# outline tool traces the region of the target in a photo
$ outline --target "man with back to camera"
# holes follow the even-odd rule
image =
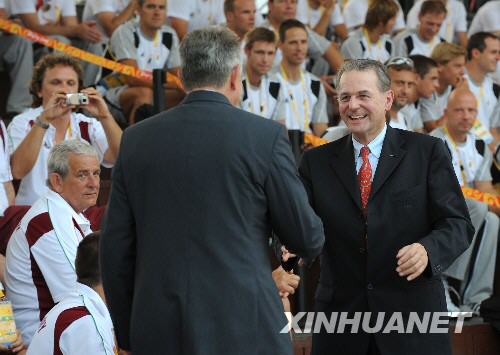
[[[307,196],[299,179],[285,130],[282,125],[236,108],[241,99],[242,88],[239,38],[226,27],[211,27],[189,33],[180,45],[182,81],[188,95],[181,105],[130,128],[125,132],[113,178],[113,186],[101,244],[101,260],[104,288],[120,347],[135,354],[165,353],[172,354],[268,354],[270,350],[277,355],[292,354],[290,335],[280,333],[286,322],[279,296],[271,276],[268,237],[273,230],[291,252],[303,257],[316,257],[321,250],[324,238],[321,224],[308,205]],[[153,162],[148,158],[152,154],[158,158]]]
[[[370,312],[373,324],[383,311],[383,329],[394,312],[401,312],[403,323],[408,324],[408,312],[416,312],[421,320],[424,312],[447,312],[440,275],[468,245],[474,232],[459,185],[455,177],[448,153],[442,141],[422,134],[395,129],[386,124],[386,114],[392,104],[394,95],[390,88],[390,80],[383,65],[377,61],[361,59],[346,62],[337,75],[336,86],[339,96],[340,115],[351,133],[343,138],[305,153],[300,170],[311,204],[324,223],[326,241],[321,257],[321,273],[316,295],[315,311],[325,313],[328,320],[333,312],[349,312],[349,319],[356,312]],[[333,349],[349,349],[349,354],[451,354],[448,332],[438,334],[420,333],[414,328],[412,333],[406,334],[376,332],[370,335],[360,326],[359,331],[352,334],[348,326],[344,333],[327,333],[324,326],[319,333],[313,335],[312,353],[319,355],[327,354]]]

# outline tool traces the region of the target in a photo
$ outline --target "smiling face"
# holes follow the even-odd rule
[[[376,74],[372,69],[365,71],[349,71],[344,73],[340,79],[338,91],[339,93],[339,111],[341,117],[358,142],[364,144],[368,144],[382,131],[386,123],[386,112],[389,111],[393,101],[394,95],[391,90],[382,93],[378,85],[378,78]]]
[[[51,185],[53,190],[61,195],[75,211],[79,213],[96,204],[100,185],[100,165],[96,156],[90,155],[79,155],[70,153],[68,160],[69,169],[68,174],[64,177],[57,173],[51,173],[49,177]]]
[[[418,27],[418,32],[420,37],[425,41],[430,41],[437,35],[446,16],[446,14],[442,13],[427,13],[424,15],[420,15],[419,18],[420,23]]]
[[[388,73],[391,79],[391,89],[394,93],[394,97],[393,106],[396,110],[400,110],[406,105],[410,103],[410,99],[414,97],[415,89],[415,84],[416,78],[414,72],[409,70],[396,70],[392,68],[388,68]]]

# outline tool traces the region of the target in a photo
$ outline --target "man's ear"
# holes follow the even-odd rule
[[[241,85],[241,67],[239,63],[232,68],[230,76],[230,86],[231,90],[235,90],[237,87],[237,85]]]
[[[58,193],[61,193],[62,191],[62,184],[63,180],[61,176],[57,173],[50,173],[49,175],[49,179],[50,185],[53,190]]]
[[[386,111],[390,111],[394,98],[394,93],[392,90],[388,90],[386,94],[386,98],[385,109]]]

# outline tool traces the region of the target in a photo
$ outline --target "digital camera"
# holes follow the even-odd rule
[[[71,93],[66,95],[66,103],[69,105],[85,105],[89,103],[89,100],[87,95],[82,93]]]

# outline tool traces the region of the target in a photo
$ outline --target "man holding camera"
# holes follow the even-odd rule
[[[47,177],[47,168],[46,164],[50,149],[56,144],[68,139],[79,139],[87,141],[97,150],[100,163],[106,167],[112,167],[117,155],[121,138],[122,132],[109,111],[105,102],[101,96],[95,89],[91,88],[80,90],[82,83],[82,71],[77,61],[67,56],[54,54],[46,56],[38,62],[34,69],[34,73],[30,88],[33,98],[33,108],[15,117],[9,126],[8,131],[12,144],[11,166],[13,178],[21,180],[15,204],[31,205],[48,190],[45,181]],[[90,116],[74,112],[76,108],[83,108]]]

